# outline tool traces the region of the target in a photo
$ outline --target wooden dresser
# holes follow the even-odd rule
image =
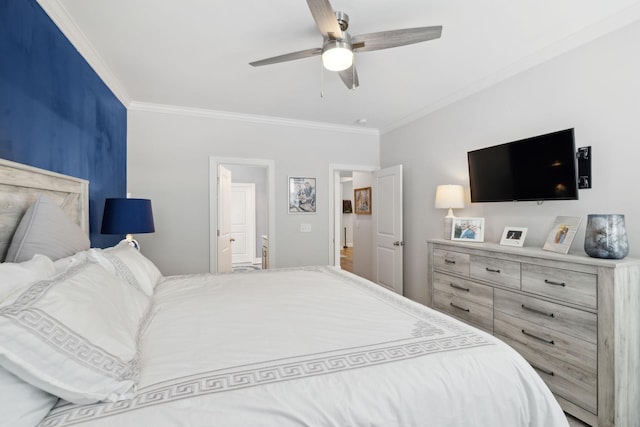
[[[552,390],[565,411],[593,426],[640,426],[640,259],[606,260],[577,255],[563,255],[536,248],[517,248],[488,243],[472,243],[437,239],[428,241],[429,266],[428,289],[431,306],[497,336],[521,353],[538,372]]]

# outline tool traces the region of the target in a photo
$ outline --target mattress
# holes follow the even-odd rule
[[[517,352],[493,336],[389,291],[366,280],[333,267],[310,267],[227,274],[205,274],[168,277],[156,286],[151,302],[152,308],[140,334],[139,381],[133,399],[84,405],[60,402],[39,425],[43,426],[124,427],[217,426],[492,426],[567,426],[566,418],[550,391],[532,368]]]

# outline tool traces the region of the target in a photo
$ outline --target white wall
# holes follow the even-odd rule
[[[128,110],[128,148],[127,173],[128,191],[137,197],[146,197],[152,199],[156,229],[156,233],[137,236],[142,245],[144,254],[154,261],[165,275],[202,272],[209,271],[209,157],[272,159],[275,165],[275,205],[276,267],[329,263],[329,214],[331,209],[329,187],[329,163],[379,166],[379,136],[375,133],[315,127],[309,127],[219,118],[213,115],[193,115],[137,109]],[[317,213],[312,215],[288,215],[287,210],[287,176],[317,177]],[[312,224],[312,233],[300,233],[300,223]]]
[[[498,242],[505,225],[529,227],[525,245],[541,247],[556,215],[581,216],[583,220],[570,252],[583,254],[584,230],[587,213],[625,213],[632,257],[640,257],[640,204],[637,200],[639,181],[635,172],[640,154],[640,58],[638,51],[640,23],[636,23],[541,65],[381,137],[381,167],[400,163],[404,164],[404,220],[405,256],[404,261],[405,295],[420,302],[428,302],[426,292],[427,255],[425,241],[429,238],[442,236],[442,223],[445,212],[434,208],[435,187],[439,184],[462,184],[468,189],[467,151],[553,131],[574,127],[576,134],[576,147],[593,146],[592,170],[593,189],[579,191],[580,200],[547,202],[539,206],[534,202],[474,204],[455,212],[456,216],[477,216],[486,218],[485,241]]]

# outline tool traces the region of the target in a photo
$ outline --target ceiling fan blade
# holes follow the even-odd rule
[[[429,27],[423,27],[395,30],[360,35],[352,37],[352,42],[353,48],[359,52],[379,50],[427,41],[439,38],[441,38],[442,26],[431,26]],[[356,45],[364,43],[363,48]]]
[[[251,62],[249,65],[256,67],[294,60],[306,58],[321,54],[323,50],[320,48],[313,48],[311,49],[303,50],[269,58],[257,61]]]
[[[359,86],[359,81],[355,65],[353,65],[347,69],[338,72],[340,77],[346,86],[350,89],[354,89]]]
[[[343,38],[343,34],[334,11],[329,1],[330,0],[307,0],[311,13],[322,35],[341,40]]]

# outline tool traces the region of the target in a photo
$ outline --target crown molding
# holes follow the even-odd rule
[[[119,100],[126,108],[131,102],[131,98],[120,82],[81,30],[76,24],[69,13],[59,0],[37,0],[38,3],[63,34],[92,68]]]
[[[399,120],[379,128],[380,134],[385,134],[422,118],[434,112],[499,83],[509,78],[526,71],[536,66],[549,61],[563,54],[580,47],[594,40],[632,24],[640,20],[640,1],[635,4],[603,20],[589,26],[520,60],[505,68],[485,77],[458,91],[442,99]]]
[[[285,118],[221,111],[197,108],[133,101],[129,105],[128,110],[133,111],[140,111],[199,117],[246,122],[271,125],[284,126],[320,130],[326,130],[338,132],[379,136],[380,132],[378,129],[334,124]]]

